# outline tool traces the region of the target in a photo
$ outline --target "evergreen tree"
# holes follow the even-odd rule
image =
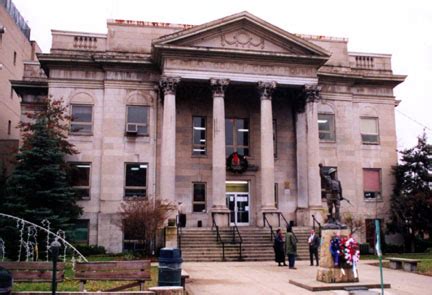
[[[27,114],[28,122],[21,122],[19,126],[23,136],[23,144],[16,157],[16,166],[14,171],[8,178],[6,185],[6,190],[2,206],[0,211],[9,214],[40,224],[43,219],[47,218],[51,223],[51,228],[58,229],[67,229],[73,219],[77,218],[82,212],[81,208],[76,204],[76,195],[70,184],[68,176],[68,166],[65,160],[65,156],[77,153],[73,145],[67,141],[67,135],[69,117],[65,115],[66,109],[63,105],[62,100],[48,100],[44,109],[36,112]]]
[[[395,167],[393,171],[396,178],[393,194],[391,201],[391,221],[388,228],[392,231],[400,233],[404,236],[407,248],[411,251],[414,251],[414,244],[416,237],[423,238],[425,233],[432,234],[432,145],[428,144],[426,134],[418,137],[418,142],[415,147],[402,151],[401,164]]]

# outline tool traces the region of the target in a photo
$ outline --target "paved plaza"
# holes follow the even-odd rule
[[[197,295],[206,294],[234,294],[238,295],[261,294],[269,295],[278,294],[337,294],[350,294],[346,291],[330,291],[312,292],[289,283],[290,280],[300,280],[314,282],[316,273],[316,267],[309,266],[309,261],[296,261],[297,270],[291,270],[286,267],[279,267],[272,261],[264,262],[185,262],[182,267],[187,271],[190,277],[187,287],[189,294]],[[384,294],[392,295],[419,294],[432,294],[432,277],[410,273],[398,270],[384,269],[384,282],[391,284],[391,289],[385,289]],[[368,261],[362,261],[359,267],[360,283],[370,282],[379,283],[379,267],[368,265]],[[380,289],[371,289],[379,294]]]

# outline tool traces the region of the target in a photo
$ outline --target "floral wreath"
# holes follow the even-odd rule
[[[331,239],[330,244],[330,252],[332,256],[333,260],[335,266],[341,267],[344,274],[342,266],[347,265],[352,267],[355,279],[357,276],[357,265],[360,259],[360,254],[358,242],[351,236],[347,237],[341,237],[336,236]]]
[[[248,167],[248,162],[245,156],[241,155],[236,152],[234,152],[227,158],[226,162],[226,166],[228,170],[234,173],[242,173],[246,171]]]

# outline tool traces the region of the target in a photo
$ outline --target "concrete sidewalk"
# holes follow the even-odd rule
[[[264,262],[189,262],[183,263],[183,268],[187,271],[190,276],[190,281],[186,284],[189,294],[197,295],[206,294],[222,294],[226,295],[231,294],[239,295],[260,294],[270,295],[277,294],[317,294],[321,295],[326,294],[348,294],[348,291],[333,291],[311,292],[289,283],[289,279],[307,279],[314,280],[316,275],[316,267],[309,266],[309,261],[296,261],[297,270],[291,270],[286,267],[279,267],[272,261]],[[401,295],[410,294],[427,295],[432,294],[432,277],[405,272],[397,270],[384,269],[384,281],[391,284],[391,289],[385,289],[385,295]],[[360,282],[366,281],[379,283],[380,276],[378,267],[365,264],[368,262],[360,262],[359,271]],[[379,290],[374,289],[377,294],[379,294]]]

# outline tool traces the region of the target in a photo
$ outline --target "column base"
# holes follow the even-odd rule
[[[279,226],[285,227],[285,225],[279,223],[279,219],[278,217],[279,211],[274,207],[262,207],[258,214],[257,222],[258,226],[264,227],[269,225],[268,224],[269,222],[272,227],[281,227]],[[266,217],[266,218],[268,222],[264,223],[264,213]]]
[[[335,266],[330,250],[330,242],[333,236],[338,235],[342,238],[343,237],[349,236],[349,229],[323,229],[321,233],[322,239],[322,243],[320,249],[320,258],[319,260],[320,266],[317,271],[317,275],[316,279],[319,281],[329,283],[338,283],[355,282],[359,282],[358,271],[353,269],[352,266],[345,267]]]
[[[325,216],[325,211],[323,207],[321,206],[313,206],[315,207],[303,208],[297,208],[296,213],[297,226],[313,226],[313,219],[312,215],[314,215],[317,220],[323,225],[324,224]]]
[[[214,225],[213,224],[213,217],[217,226],[222,227],[229,227],[230,225],[230,210],[223,206],[217,207],[216,206],[211,209],[211,218],[210,224]]]

